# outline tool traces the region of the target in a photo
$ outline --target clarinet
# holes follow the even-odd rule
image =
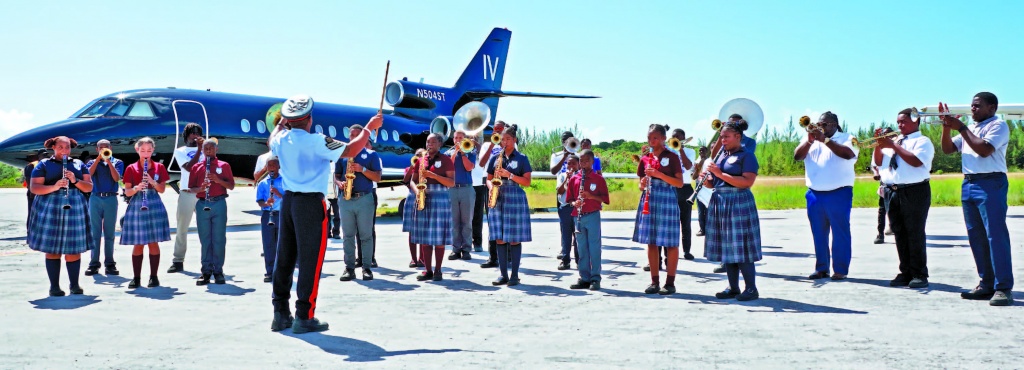
[[[210,191],[210,183],[209,179],[210,171],[210,162],[211,158],[207,156],[205,167],[206,180],[204,181],[205,185],[204,190],[204,198],[205,196],[204,202],[205,206],[203,208],[204,211],[210,211],[211,209],[209,205]]]
[[[581,222],[583,211],[583,207],[584,201],[583,197],[585,174],[584,170],[582,168],[577,171],[581,176],[577,199],[580,201],[580,205],[577,207],[576,228],[575,234],[578,234],[582,232],[581,227]]]
[[[148,204],[148,196],[147,198],[148,190],[148,183],[147,188],[143,190],[142,199],[142,205],[140,208],[140,210],[144,211],[149,209]],[[148,174],[148,159],[143,159],[143,175]],[[145,181],[145,176],[143,176],[143,181]]]
[[[270,190],[269,198],[272,202],[276,204],[277,200],[273,194],[274,182],[277,177],[276,173],[272,173],[269,177],[270,180],[269,183],[271,191]],[[275,226],[274,220],[277,212],[273,210],[273,205],[271,205],[270,215],[268,221],[267,226]]]
[[[70,183],[64,187],[64,203],[62,207],[63,210],[68,210],[72,208],[69,202],[69,191]],[[66,155],[62,157],[62,175],[64,180],[67,180],[67,157]]]
[[[697,198],[699,191],[704,188],[704,183],[708,180],[712,173],[705,171],[704,176],[701,176],[694,188],[694,193],[686,200],[690,205],[694,204]],[[715,157],[712,163],[717,163],[721,155],[725,152],[725,148],[721,148]]]

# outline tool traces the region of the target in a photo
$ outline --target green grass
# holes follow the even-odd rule
[[[752,189],[759,210],[802,209],[806,207],[805,195],[807,191],[803,178],[783,178],[761,177]],[[609,184],[611,203],[605,210],[635,210],[640,198],[637,179],[612,179]],[[960,206],[962,176],[956,175],[935,177],[931,180],[932,206]],[[550,208],[555,206],[554,180],[533,180],[532,186],[527,189],[527,195],[532,208]],[[876,192],[878,183],[870,179],[858,179],[854,187],[853,206],[859,208],[870,208],[877,207],[878,197]],[[1010,175],[1008,202],[1009,206],[1020,206],[1024,204],[1024,174],[1014,173]]]

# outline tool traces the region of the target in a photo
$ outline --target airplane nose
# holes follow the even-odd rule
[[[65,131],[66,126],[71,120],[67,120],[30,129],[24,132],[15,135],[0,142],[0,162],[21,168],[28,163],[29,156],[38,153],[39,150],[44,148],[44,141],[55,136],[63,135],[59,132]]]

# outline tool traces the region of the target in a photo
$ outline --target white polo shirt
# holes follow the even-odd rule
[[[1007,172],[1006,160],[1005,156],[1010,136],[1010,130],[1006,122],[994,116],[984,121],[968,125],[968,129],[976,136],[981,138],[995,148],[994,152],[986,158],[977,154],[969,145],[965,145],[961,136],[952,137],[952,142],[962,154],[962,173],[967,174],[978,174],[1000,172]]]
[[[334,172],[332,166],[330,171],[326,170],[332,161],[338,159],[344,151],[347,145],[342,145],[337,149],[331,150],[326,147],[324,134],[310,133],[300,129],[282,130],[270,143],[272,155],[278,156],[281,167],[280,173],[283,179],[283,186],[287,191],[307,193],[313,193],[318,192],[327,196],[328,187]]]
[[[883,167],[879,166],[880,173],[884,184],[889,185],[897,184],[898,185],[915,184],[929,179],[934,155],[934,146],[929,138],[924,136],[918,131],[908,135],[899,137],[897,141],[902,148],[907,150],[914,154],[923,164],[919,167],[915,167],[908,164],[890,149],[888,154],[883,149],[883,157],[882,162],[886,165]],[[897,168],[894,170],[890,167],[891,161],[896,161]]]
[[[691,184],[692,180],[691,178],[693,170],[696,165],[696,153],[693,149],[684,147],[683,152],[690,161],[692,165],[690,169],[683,168],[683,184]],[[682,157],[678,151],[667,148],[670,151],[680,157],[680,163],[682,167],[683,165]]]
[[[852,142],[852,136],[848,133],[836,131],[831,140],[839,144],[851,148],[856,156],[850,159],[844,159],[835,154],[823,142],[815,141],[811,146],[804,161],[807,187],[816,191],[829,191],[844,187],[853,185],[855,178],[854,168],[859,150]]]
[[[881,150],[883,155],[881,165],[875,165],[873,160],[869,163],[871,168],[877,169],[879,176],[879,181],[883,184],[891,184],[891,174],[889,171],[883,170],[888,168],[891,158],[894,153],[892,149],[888,148],[884,148]]]
[[[188,182],[190,178],[190,172],[191,168],[185,168],[186,163],[190,161],[198,152],[200,157],[196,163],[202,162],[205,158],[203,154],[198,151],[199,147],[194,147],[182,146],[174,150],[174,157],[178,164],[179,168],[181,168],[180,179],[179,184],[182,189],[188,189]]]

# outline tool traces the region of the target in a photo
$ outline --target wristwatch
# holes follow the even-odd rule
[[[828,143],[832,141],[830,138],[826,137],[824,141],[822,142],[827,145]]]
[[[958,132],[963,133],[963,131],[967,130],[967,126],[962,124],[960,128],[957,129]]]

